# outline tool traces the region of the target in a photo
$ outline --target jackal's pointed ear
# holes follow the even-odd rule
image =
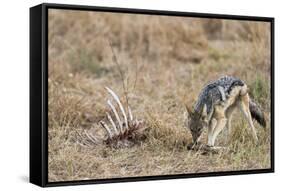
[[[186,104],[185,105],[187,111],[188,117],[193,115],[192,109]]]
[[[203,118],[207,117],[207,107],[205,103],[202,110],[201,117]]]

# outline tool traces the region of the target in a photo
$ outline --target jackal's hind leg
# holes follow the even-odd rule
[[[249,125],[251,129],[252,135],[256,144],[258,141],[258,139],[256,131],[254,126],[253,123],[251,115],[249,108],[249,95],[247,94],[241,97],[240,105],[240,108],[245,117],[246,118]]]
[[[231,125],[232,115],[235,108],[235,104],[234,106],[231,106],[226,112],[227,123],[226,124],[226,136],[229,138],[231,134]]]
[[[231,134],[231,124],[232,116],[231,116],[227,118],[226,128],[226,132],[225,132],[227,137],[229,138]]]

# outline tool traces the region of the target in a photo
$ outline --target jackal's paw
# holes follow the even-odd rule
[[[227,149],[227,147],[216,146],[212,146],[206,145],[204,149],[204,154],[210,153],[217,154],[222,151],[228,150]]]
[[[219,150],[226,149],[226,147],[216,146],[208,146],[207,144],[206,149],[213,150]]]

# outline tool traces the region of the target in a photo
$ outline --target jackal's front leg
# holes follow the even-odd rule
[[[214,146],[212,144],[213,136],[213,132],[217,124],[217,120],[216,119],[212,119],[210,122],[209,126],[208,127],[208,135],[207,146],[212,147],[210,146]]]
[[[222,130],[225,126],[227,122],[227,119],[225,118],[221,118],[217,120],[217,123],[214,129],[213,130],[210,142],[211,143],[207,145],[213,147],[214,147],[215,143],[215,141],[218,135]]]

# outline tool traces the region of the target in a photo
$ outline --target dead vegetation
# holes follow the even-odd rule
[[[203,156],[201,150],[188,150],[187,147],[192,140],[189,132],[184,127],[184,103],[193,104],[204,84],[223,75],[231,75],[241,78],[249,85],[251,97],[261,105],[265,112],[270,125],[270,23],[246,21],[223,20],[159,16],[101,13],[58,10],[49,10],[49,36],[48,121],[49,181],[63,181],[121,177],[158,175],[269,168],[270,164],[270,127],[264,130],[255,123],[258,132],[259,146],[254,144],[248,131],[246,122],[240,118],[240,113],[235,114],[232,127],[233,133],[228,139],[222,131],[217,140],[219,144],[229,148],[218,153],[209,153]],[[132,132],[121,132],[121,127],[126,126],[126,120],[118,102],[104,87],[108,87],[114,91],[124,109],[128,127]],[[120,125],[112,108],[108,103],[111,98],[120,119]],[[145,123],[137,123],[135,116]],[[104,124],[110,128],[111,137]],[[133,118],[131,118],[128,106],[132,112]],[[116,126],[116,132],[110,118]]]

